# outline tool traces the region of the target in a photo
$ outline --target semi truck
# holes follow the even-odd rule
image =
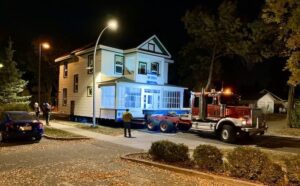
[[[227,90],[215,91],[213,88],[210,92],[203,90],[200,92],[191,92],[190,101],[190,113],[186,115],[178,115],[174,114],[162,115],[154,115],[149,118],[147,122],[147,128],[150,130],[157,130],[158,128],[163,132],[168,132],[179,129],[184,130],[194,130],[207,132],[211,132],[219,136],[222,141],[230,143],[235,142],[238,136],[245,137],[253,136],[258,134],[263,135],[268,127],[262,113],[261,109],[255,108],[248,106],[239,105],[240,97],[232,92],[228,89]]]

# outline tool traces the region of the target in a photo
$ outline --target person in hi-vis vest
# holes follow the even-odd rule
[[[124,112],[122,117],[124,126],[124,137],[127,137],[127,129],[128,131],[128,135],[130,139],[131,137],[131,125],[132,115],[129,111],[129,109],[126,109],[126,112]]]

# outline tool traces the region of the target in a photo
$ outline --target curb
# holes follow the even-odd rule
[[[67,141],[78,140],[89,140],[92,138],[84,137],[67,137],[69,138],[61,137],[56,137],[50,136],[43,134],[43,137],[48,138],[46,139],[57,140]]]
[[[236,179],[228,177],[216,175],[208,173],[201,172],[184,168],[177,167],[172,165],[168,165],[160,163],[144,160],[133,158],[127,157],[130,155],[143,154],[145,153],[128,153],[130,154],[126,154],[120,157],[121,159],[144,164],[160,168],[165,169],[179,173],[185,174],[188,175],[198,176],[202,178],[212,180],[226,184],[233,184],[247,186],[263,186],[263,184],[255,183],[250,182]]]

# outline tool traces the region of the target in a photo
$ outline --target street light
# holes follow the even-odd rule
[[[106,24],[108,25],[104,28],[103,28],[98,37],[95,45],[93,59],[93,87],[92,85],[93,89],[93,127],[97,126],[96,125],[95,108],[95,69],[96,55],[97,47],[100,39],[104,31],[109,28],[109,29],[114,30],[116,30],[118,26],[118,24],[116,20],[111,20]]]
[[[51,46],[47,43],[45,42],[43,43],[39,43],[39,58],[38,73],[38,101],[39,105],[41,103],[40,100],[40,87],[41,87],[40,85],[41,81],[40,83],[41,79],[41,71],[40,73],[41,69],[41,59],[42,49],[49,49],[50,47]]]
[[[1,62],[0,65],[0,69],[4,67],[4,66]]]

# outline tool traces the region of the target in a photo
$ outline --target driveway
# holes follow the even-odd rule
[[[189,176],[149,166],[146,166],[131,162],[124,161],[119,158],[122,154],[140,151],[137,149],[97,140],[73,141],[64,141],[48,140],[44,138],[40,143],[22,142],[15,141],[0,144],[0,185],[10,186],[13,185],[62,185],[66,186],[73,185],[192,185],[226,185],[221,183],[195,176]]]

